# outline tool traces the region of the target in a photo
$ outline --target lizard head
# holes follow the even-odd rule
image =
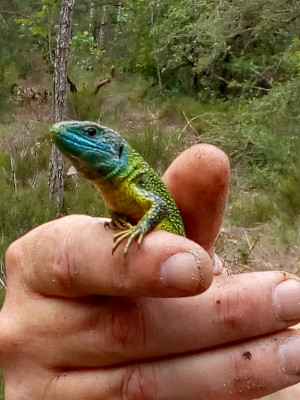
[[[62,153],[66,155],[72,162],[78,171],[84,175],[88,179],[94,180],[100,177],[106,178],[114,175],[123,169],[126,165],[129,146],[125,140],[116,132],[109,128],[105,127],[93,122],[85,121],[63,121],[53,125],[51,129],[53,140]]]

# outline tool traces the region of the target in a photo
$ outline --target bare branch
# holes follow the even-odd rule
[[[99,1],[99,2],[94,0],[93,3],[98,5],[99,6],[104,6],[109,5],[117,7],[121,7],[124,5],[118,1],[116,3],[110,2],[103,2]]]
[[[76,85],[70,78],[68,74],[67,76],[67,83],[69,84],[70,90],[72,93],[76,93],[78,90]]]
[[[183,129],[182,130],[180,134],[178,139],[180,139],[182,135],[187,128],[188,127],[190,127],[198,136],[199,134],[199,132],[192,126],[191,121],[195,120],[197,118],[201,116],[199,115],[189,120],[186,115],[185,111],[184,110],[182,111],[185,118],[187,122],[187,123]]]
[[[54,61],[52,55],[51,37],[51,28],[49,24],[48,31],[48,39],[49,55],[50,63],[51,63],[53,67],[54,65]]]
[[[111,76],[103,80],[96,85],[95,92],[93,93],[97,94],[99,92],[100,88],[106,85],[112,81],[112,80],[115,76],[115,68],[113,65],[111,68]]]
[[[29,18],[29,15],[25,15],[17,12],[4,10],[0,10],[0,14],[6,14],[13,15],[25,18]]]

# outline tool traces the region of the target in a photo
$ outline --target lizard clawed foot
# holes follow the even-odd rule
[[[114,245],[112,249],[112,255],[118,246],[124,239],[128,238],[126,245],[124,249],[124,255],[126,255],[131,244],[133,240],[137,235],[138,237],[138,248],[140,248],[145,232],[141,231],[137,226],[131,226],[129,223],[130,227],[128,230],[120,232],[114,235]]]
[[[124,231],[124,228],[132,229],[132,225],[126,221],[120,218],[117,219],[111,219],[111,221],[106,221],[104,222],[104,226],[105,228],[109,228],[113,230],[115,230],[119,229]]]

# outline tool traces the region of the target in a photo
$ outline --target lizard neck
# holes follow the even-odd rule
[[[105,180],[112,180],[116,179],[117,181],[125,178],[131,173],[132,167],[133,166],[131,160],[132,148],[126,143],[122,143],[119,150],[119,161],[117,165],[112,170],[105,174],[100,178],[102,181],[102,177]]]

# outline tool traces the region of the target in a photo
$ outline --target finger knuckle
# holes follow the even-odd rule
[[[52,266],[52,274],[53,276],[52,281],[56,283],[57,287],[59,287],[61,292],[67,290],[70,295],[72,294],[72,288],[76,294],[76,285],[78,281],[78,273],[75,262],[70,261],[68,251],[62,251],[56,256],[54,261],[51,266]]]
[[[20,324],[16,317],[7,318],[6,315],[9,312],[3,309],[2,312],[0,328],[0,341],[1,363],[2,363],[1,367],[4,367],[5,362],[11,363],[16,357],[20,357],[20,355],[27,351],[31,341],[31,336],[24,328],[22,324]],[[9,310],[10,313],[12,310]]]
[[[245,290],[242,287],[240,290],[236,290],[233,296],[230,290],[223,295],[221,300],[218,302],[218,306],[220,315],[219,321],[221,329],[223,327],[225,337],[237,336],[251,328],[252,320],[251,318],[248,322],[244,315],[248,315],[248,311],[247,307],[251,308],[252,302],[251,295]],[[249,312],[251,312],[250,308]]]
[[[246,395],[252,398],[256,397],[261,393],[262,389],[266,387],[266,383],[264,375],[259,369],[253,362],[253,358],[256,358],[252,351],[246,350],[244,348],[240,348],[234,355],[231,359],[231,364],[232,378],[228,387],[232,386],[231,387],[231,392],[238,393],[237,398],[244,398],[245,393]]]
[[[158,388],[156,376],[154,368],[149,365],[139,365],[139,364],[127,369],[124,374],[121,387],[121,399],[124,400],[158,400],[160,397],[157,388]]]
[[[8,274],[13,271],[17,267],[19,263],[20,257],[22,251],[22,247],[20,243],[20,240],[13,242],[8,248],[5,255],[5,259],[6,273]]]
[[[138,300],[126,298],[121,304],[118,300],[113,305],[111,313],[111,324],[109,324],[110,330],[107,334],[115,344],[117,343],[121,348],[135,346],[145,346],[146,342],[146,332],[144,311],[143,307]]]
[[[77,240],[79,240],[77,236],[72,234],[72,231],[67,231],[65,237],[65,241],[60,246],[58,250],[51,260],[47,265],[51,265],[52,271],[52,280],[56,287],[60,293],[66,291],[70,295],[74,294],[75,296],[77,293],[78,285],[80,281],[79,271],[75,253],[73,250],[77,245]]]

